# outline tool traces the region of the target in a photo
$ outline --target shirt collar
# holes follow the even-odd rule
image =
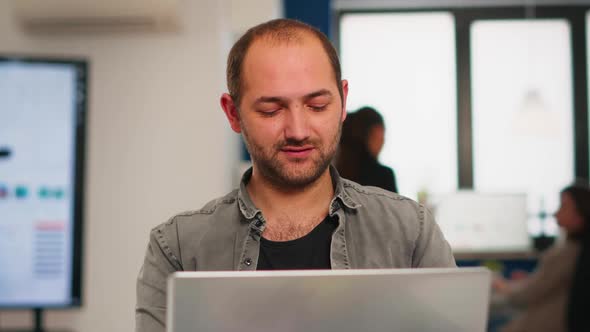
[[[330,203],[329,214],[331,216],[335,214],[343,205],[350,209],[358,209],[361,205],[352,198],[345,189],[344,181],[343,180],[334,166],[330,165],[329,171],[334,189],[334,196]],[[240,211],[247,220],[253,219],[257,214],[261,213],[261,210],[255,206],[250,197],[246,187],[252,175],[252,166],[243,174],[238,193],[238,203]]]
[[[261,212],[254,204],[251,199],[248,192],[246,187],[252,175],[252,166],[246,170],[242,177],[240,184],[240,187],[238,191],[238,204],[241,212],[245,218],[249,220],[254,218],[257,214]]]

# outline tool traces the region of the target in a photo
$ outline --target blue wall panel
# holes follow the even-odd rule
[[[284,17],[300,20],[317,28],[330,38],[331,38],[331,0],[284,0],[283,3],[284,13]]]

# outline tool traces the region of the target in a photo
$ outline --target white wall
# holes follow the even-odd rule
[[[231,0],[230,11],[230,16],[231,28],[234,34],[234,37],[238,37],[251,27],[259,23],[282,16],[282,0],[250,0],[246,1],[242,0]]]
[[[235,32],[231,21],[233,2],[228,0],[181,0],[181,30],[176,33],[156,33],[31,35],[22,31],[12,14],[12,2],[0,0],[0,52],[33,55],[70,55],[87,57],[91,63],[85,220],[84,271],[84,304],[81,309],[49,312],[46,316],[46,326],[86,332],[132,331],[134,326],[135,280],[142,261],[150,229],[178,211],[198,208],[207,201],[230,190],[233,184],[234,166],[239,157],[237,137],[230,129],[218,105],[218,98],[225,89],[225,58]],[[0,313],[0,326],[28,326],[30,318],[28,312],[4,312]],[[262,2],[261,10],[276,14],[278,1],[258,0],[251,5]]]

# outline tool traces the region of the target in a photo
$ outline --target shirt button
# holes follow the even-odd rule
[[[244,260],[244,264],[247,266],[251,266],[252,262],[251,258],[247,258]]]

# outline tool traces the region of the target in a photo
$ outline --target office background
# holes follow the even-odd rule
[[[315,25],[334,38],[340,32],[333,10],[358,11],[409,6],[431,8],[433,1],[291,0],[182,0],[178,2],[179,28],[174,31],[101,33],[31,33],[23,30],[18,19],[13,13],[13,1],[0,1],[0,54],[86,57],[90,61],[89,103],[87,141],[85,224],[84,228],[83,305],[80,309],[47,312],[46,327],[64,328],[76,331],[131,331],[134,325],[135,279],[141,265],[150,229],[180,211],[197,208],[209,200],[230,190],[235,184],[240,154],[240,143],[227,124],[218,104],[218,97],[225,89],[225,58],[234,39],[252,25],[276,17],[284,16],[301,19]],[[1,327],[29,326],[31,317],[27,311],[1,311],[0,318]],[[530,1],[486,0],[446,1],[450,6],[525,5]],[[587,145],[586,159],[575,173],[588,174]],[[554,4],[560,1],[535,1],[537,5]],[[590,4],[586,1],[569,1],[568,3]],[[470,176],[460,181],[468,184]]]

